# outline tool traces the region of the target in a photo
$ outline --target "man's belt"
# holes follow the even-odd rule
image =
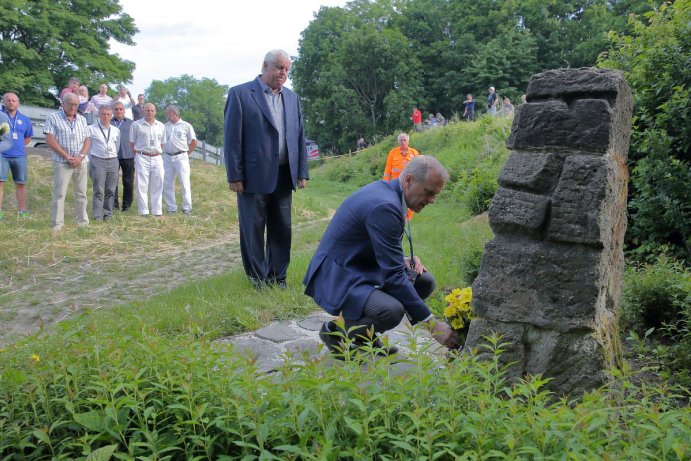
[[[187,151],[181,150],[183,151],[179,151],[170,153],[167,152],[166,154],[170,156],[176,156],[185,153],[187,153]]]
[[[137,154],[139,154],[150,157],[155,157],[161,155],[157,153],[152,153],[140,151],[136,151]]]

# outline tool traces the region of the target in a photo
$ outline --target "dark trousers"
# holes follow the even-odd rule
[[[238,212],[240,235],[240,249],[245,273],[254,283],[272,283],[285,280],[290,259],[291,233],[292,183],[289,166],[280,166],[277,188],[272,194],[258,194],[244,193],[238,194]]]
[[[133,191],[135,167],[134,166],[134,159],[118,159],[120,168],[122,171],[123,192],[122,197],[122,210],[125,211],[131,207],[133,200]],[[115,196],[114,205],[115,209],[119,209],[118,192],[118,188],[116,185],[115,192]]]
[[[345,320],[345,328],[352,335],[367,335],[366,330],[373,327],[375,333],[382,333],[396,327],[401,321],[405,313],[405,308],[397,299],[386,293],[383,289],[375,289],[370,295],[365,304],[362,317],[357,320]],[[422,299],[426,299],[434,290],[436,283],[434,277],[428,272],[423,272],[418,277],[413,285],[418,294]]]

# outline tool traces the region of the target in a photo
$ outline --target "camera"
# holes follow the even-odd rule
[[[417,279],[419,275],[419,273],[413,269],[412,268],[408,268],[407,267],[406,272],[407,277],[412,284],[414,284]]]

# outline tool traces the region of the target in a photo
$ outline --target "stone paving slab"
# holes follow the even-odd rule
[[[323,347],[318,335],[319,330],[324,322],[335,319],[331,315],[320,311],[301,319],[296,320],[272,323],[256,331],[218,340],[221,344],[232,344],[240,353],[245,354],[254,359],[259,373],[270,373],[275,371],[285,363],[286,357],[297,363],[302,363],[305,352],[310,360],[316,357],[325,357],[331,365],[341,362],[329,356],[327,349]],[[398,347],[400,360],[392,360],[391,367],[398,373],[403,373],[412,366],[405,358],[410,352],[411,341],[414,337],[416,347],[425,347],[428,353],[435,354],[444,354],[446,349],[435,341],[427,331],[420,329],[414,329],[405,318],[397,327],[383,335],[385,341]]]

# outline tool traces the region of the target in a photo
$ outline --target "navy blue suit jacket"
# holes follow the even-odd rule
[[[230,89],[225,109],[224,136],[224,152],[228,182],[243,181],[244,192],[266,194],[274,192],[278,182],[279,159],[278,132],[258,78],[254,80]],[[296,188],[298,179],[309,179],[303,120],[298,94],[284,87],[282,93],[284,107],[285,133],[293,188]]]
[[[402,202],[402,190],[398,180],[374,182],[356,191],[343,202],[334,215],[311,261],[303,282],[306,286],[305,293],[314,299],[316,303],[332,315],[343,314],[344,318],[354,320],[361,318],[364,306],[373,289],[378,288],[395,298],[402,304],[414,324],[430,316],[430,312],[405,274],[405,264],[401,241],[403,235],[405,211]]]

